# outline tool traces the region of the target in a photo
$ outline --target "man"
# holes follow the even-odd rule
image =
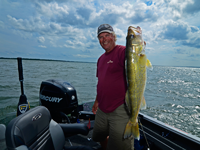
[[[95,102],[92,109],[93,113],[96,114],[94,127],[93,134],[93,140],[99,142],[104,150],[129,150],[133,149],[133,138],[123,139],[123,134],[127,123],[129,119],[129,117],[125,108],[125,96],[127,88],[125,73],[125,52],[126,46],[116,45],[116,36],[112,27],[108,24],[103,24],[98,27],[97,36],[100,44],[105,51],[106,52],[99,57],[97,64],[97,75],[98,79],[97,90],[97,94]]]

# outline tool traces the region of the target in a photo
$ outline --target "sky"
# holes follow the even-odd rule
[[[97,29],[99,25],[106,23],[112,26],[117,36],[116,44],[125,45],[126,41],[127,30],[129,26],[139,26],[142,28],[143,38],[146,42],[146,55],[153,65],[178,66],[195,66],[200,67],[200,0],[126,0],[0,0],[0,57],[13,58],[17,57],[39,59],[47,59],[73,61],[96,62],[100,56],[105,52],[100,45],[97,36]]]

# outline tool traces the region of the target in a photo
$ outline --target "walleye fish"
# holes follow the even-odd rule
[[[126,40],[126,59],[125,63],[126,69],[126,75],[128,88],[126,93],[126,97],[125,100],[128,107],[128,109],[130,113],[130,118],[126,126],[124,134],[124,138],[127,138],[133,135],[133,137],[139,140],[140,136],[139,131],[139,127],[137,118],[138,116],[139,110],[146,107],[146,103],[144,97],[144,93],[146,82],[146,67],[148,67],[152,68],[152,66],[150,62],[147,58],[145,54],[145,49],[146,43],[143,41],[142,36],[142,31],[140,27],[139,26],[136,28],[131,26],[128,28],[128,32]]]

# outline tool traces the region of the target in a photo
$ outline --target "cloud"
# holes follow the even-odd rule
[[[5,25],[3,21],[0,21],[0,26],[1,28],[5,28]]]
[[[68,4],[72,3],[79,4],[80,5],[92,2],[94,0],[72,0],[74,1],[68,0],[33,0],[36,1],[50,3],[54,2],[59,3],[70,3]]]
[[[165,0],[166,7],[168,7],[168,12],[171,13],[174,19],[179,19],[188,17],[195,14],[196,13],[200,12],[199,5],[200,5],[200,1],[198,0]]]
[[[54,19],[52,18],[62,16],[69,15],[69,7],[65,4],[59,5],[59,4],[55,2],[49,3],[44,3],[40,1],[35,1],[35,7],[37,11],[37,14],[40,15],[45,15],[43,16],[48,18],[46,19]]]
[[[168,23],[163,25],[163,29],[160,34],[160,36],[164,39],[168,39],[172,40],[170,39],[180,40],[184,40],[188,39],[188,34],[190,31],[187,25],[188,24],[186,24],[182,22],[175,22],[171,20],[172,21],[166,22]]]
[[[120,22],[124,22],[137,23],[145,21],[152,21],[152,22],[157,20],[159,16],[158,15],[155,11],[156,7],[153,5],[148,6],[144,3],[137,3],[133,5],[128,2],[122,3],[124,4],[118,6],[111,3],[106,3],[102,5],[103,7],[98,12],[95,8],[94,3],[81,3],[81,5],[77,5],[77,2],[81,2],[79,1],[74,1],[70,3],[66,2],[67,3],[62,3],[62,5],[59,4],[54,1],[49,1],[49,3],[43,3],[39,1],[38,0],[35,4],[36,9],[39,15],[40,14],[45,15],[51,22],[55,22],[61,24],[61,26],[70,26],[68,25],[75,26],[80,28],[91,27],[96,27],[100,24],[105,23],[105,22],[113,25]]]
[[[156,8],[153,6],[148,6],[144,3],[135,3],[134,5],[129,3],[130,2],[126,2],[121,5],[107,4],[103,5],[103,7],[99,12],[95,13],[94,11],[91,17],[92,18],[94,19],[90,21],[91,26],[96,26],[96,27],[103,23],[107,23],[112,25],[115,24],[126,23],[133,24],[137,24],[143,22],[148,22],[148,21],[152,22],[157,20],[158,18],[158,14],[154,11],[152,11]],[[147,12],[148,10],[148,14]]]
[[[47,47],[43,45],[39,45],[38,47],[44,48],[48,48]]]
[[[66,55],[76,59],[81,58],[97,58],[103,52],[104,52],[98,42],[97,35],[97,27],[103,23],[108,23],[112,25],[117,35],[117,44],[125,45],[126,39],[127,29],[129,25],[137,26],[138,25],[142,27],[143,31],[143,37],[147,44],[147,51],[149,55],[168,56],[173,54],[175,58],[186,56],[199,56],[197,50],[199,48],[200,38],[200,27],[198,19],[200,12],[198,7],[200,2],[199,0],[141,0],[134,1],[120,0],[70,0],[28,0],[24,4],[24,0],[20,0],[16,2],[3,0],[2,1],[0,8],[2,14],[0,17],[0,27],[5,27],[0,29],[0,34],[6,42],[9,38],[6,39],[4,35],[15,35],[14,37],[19,37],[20,41],[18,45],[24,45],[18,49],[26,50],[30,45],[34,48],[47,48],[45,45],[48,45],[48,50],[52,50],[51,57],[56,56],[52,53],[56,50],[56,52],[62,54],[63,49]],[[32,44],[23,44],[27,42]]]
[[[192,14],[196,13],[200,12],[199,5],[200,7],[200,1],[198,0],[190,0],[186,1],[188,2],[186,6],[183,8],[183,12],[189,14],[194,15]]]
[[[194,26],[191,27],[191,32],[194,33],[199,31],[199,28]]]
[[[94,9],[87,7],[79,7],[81,8],[77,9],[77,14],[83,18],[81,19],[88,20],[89,20],[91,15],[94,11]]]
[[[54,22],[50,22],[48,23],[42,22],[42,18],[37,18],[37,22],[35,18],[31,18],[30,20],[24,19],[17,19],[8,15],[9,20],[13,25],[15,28],[15,29],[27,32],[34,33],[39,33],[41,35],[47,35],[52,36],[59,35],[74,36],[74,34],[76,34],[81,33],[80,29],[70,26],[65,27],[61,26],[61,24]]]
[[[188,51],[186,51],[180,48],[176,48],[178,49],[175,49],[175,53],[178,54],[184,54]]]
[[[191,47],[200,48],[200,37],[197,37],[199,38],[189,40],[187,41],[183,41],[182,44],[186,46]]]
[[[189,57],[196,58],[200,57],[200,54],[196,54],[195,56],[195,54],[191,54],[190,56],[189,54]]]
[[[38,15],[42,14],[43,15],[51,22],[56,22],[62,25],[63,26],[70,26],[68,25],[79,27],[80,29],[80,27],[84,28],[88,23],[90,19],[91,13],[92,15],[95,11],[94,6],[90,3],[89,2],[91,1],[84,1],[77,0],[73,1],[65,1],[65,3],[60,4],[59,1],[49,1],[49,3],[45,3],[40,1],[36,1],[35,4],[36,9],[38,13]]]
[[[137,3],[133,5],[128,2],[124,3],[118,6],[113,4],[104,4],[102,8],[98,12],[95,8],[93,3],[89,3],[89,5],[83,3],[77,6],[78,0],[70,3],[67,1],[66,3],[62,3],[62,5],[56,2],[64,2],[62,1],[34,1],[35,6],[36,10],[36,15],[32,16],[27,19],[19,19],[10,15],[7,16],[11,24],[13,25],[14,29],[32,33],[38,33],[39,35],[58,36],[62,35],[67,36],[73,36],[78,34],[81,35],[84,33],[81,29],[90,28],[96,28],[101,24],[106,22],[112,25],[119,23],[123,23],[127,22],[134,23],[153,21],[157,21],[158,17],[157,13],[154,12],[155,6],[148,6],[144,3]],[[148,10],[148,13],[145,12]]]
[[[43,36],[39,36],[41,37],[38,37],[38,42],[40,43],[44,43],[45,42],[45,38]]]

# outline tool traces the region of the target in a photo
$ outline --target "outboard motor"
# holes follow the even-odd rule
[[[76,121],[78,118],[78,103],[76,91],[73,86],[69,83],[65,81],[59,80],[49,79],[51,80],[42,81],[40,88],[40,96],[39,94],[40,101],[40,105],[47,107],[51,114],[52,118],[53,119],[57,122],[59,123],[63,123],[68,122],[68,123],[72,122],[76,122]]]

